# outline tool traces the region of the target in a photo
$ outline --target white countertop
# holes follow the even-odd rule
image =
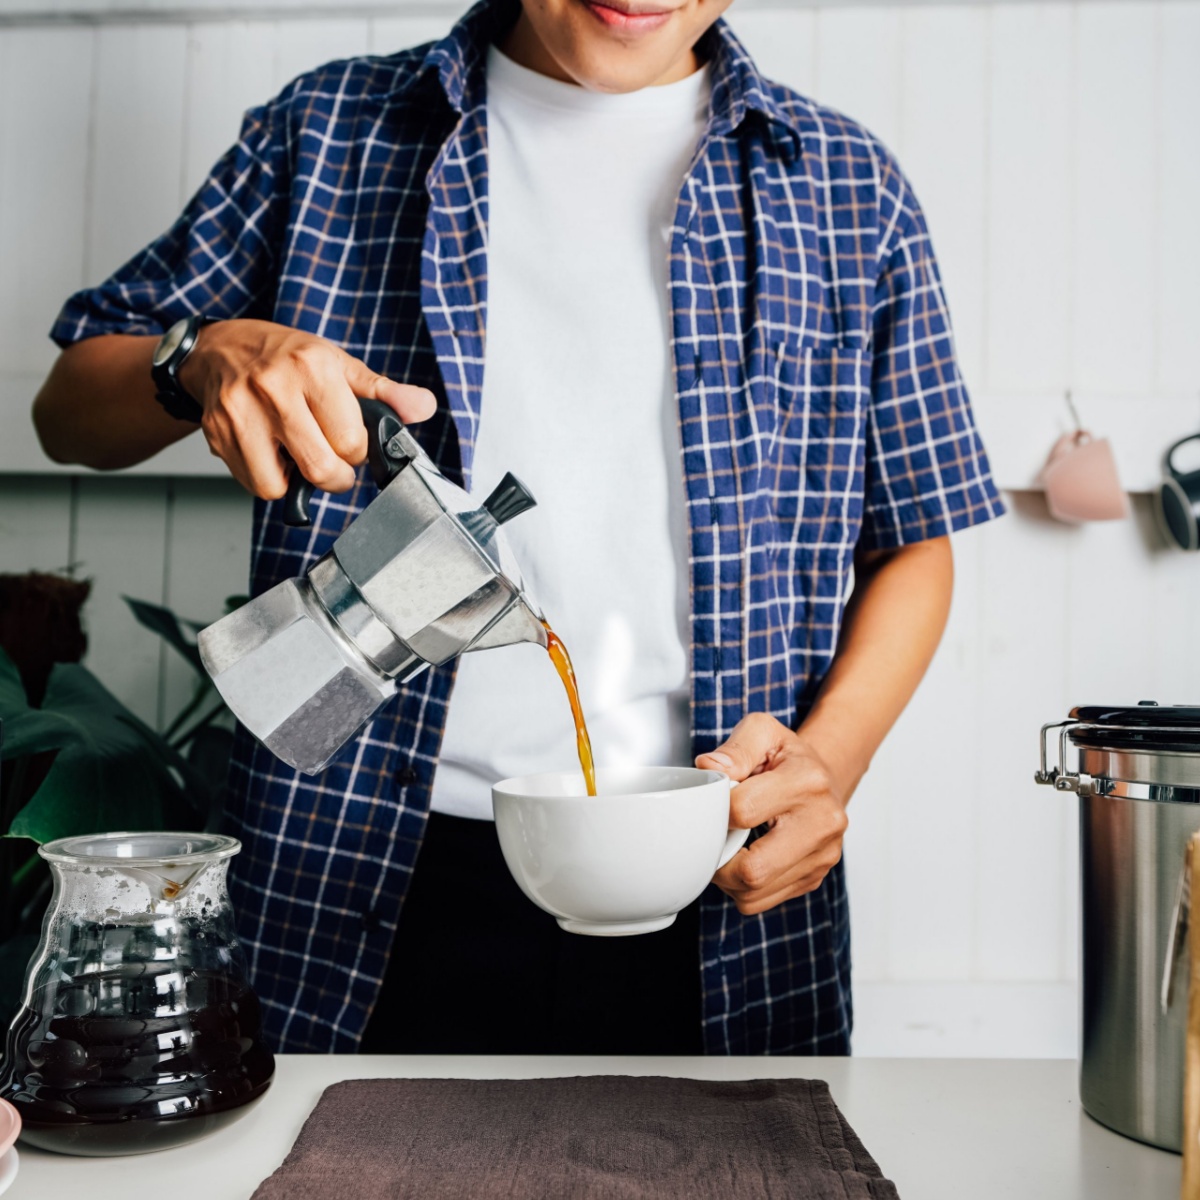
[[[20,1146],[20,1172],[5,1200],[36,1200],[81,1195],[90,1200],[126,1200],[135,1195],[159,1195],[166,1183],[172,1200],[247,1200],[260,1181],[278,1167],[325,1087],[342,1079],[376,1077],[458,1077],[505,1078],[591,1074],[673,1075],[710,1079],[805,1077],[826,1079],[840,1108],[904,1200],[1179,1200],[1181,1158],[1118,1136],[1086,1117],[1078,1102],[1075,1062],[1067,1060],[999,1060],[824,1058],[652,1058],[304,1056],[280,1056],[275,1081],[262,1102],[235,1125],[194,1144],[150,1155],[101,1159],[70,1158]]]

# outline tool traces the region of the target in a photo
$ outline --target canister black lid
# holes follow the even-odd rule
[[[1183,705],[1161,705],[1143,700],[1136,706],[1080,706],[1071,710],[1070,717],[1081,723],[1069,729],[1069,737],[1075,745],[1118,749],[1153,749],[1200,752],[1200,707]]]

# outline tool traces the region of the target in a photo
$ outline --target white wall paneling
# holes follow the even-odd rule
[[[879,982],[862,980],[856,984],[854,1053],[866,1056],[928,1057],[1075,1057],[1078,1046],[1078,1005],[1074,986],[1069,983]]]
[[[1196,217],[1197,199],[1200,195],[1200,155],[1195,152],[1200,124],[1200,5],[1171,3],[1162,6],[1159,21],[1160,54],[1157,66],[1158,179],[1156,224],[1157,232],[1157,274],[1154,298],[1157,306],[1156,389],[1161,392],[1190,392],[1194,397],[1200,389],[1200,288],[1197,284],[1197,270],[1200,265],[1200,222]]]
[[[998,392],[1062,393],[1071,383],[1070,366],[1074,135],[1074,7],[1064,3],[1002,6],[990,12],[990,66],[987,140],[989,161],[987,211],[988,222],[986,356],[986,386]]]
[[[981,598],[980,695],[971,715],[975,730],[975,754],[966,791],[977,814],[978,851],[970,884],[975,920],[970,979],[1005,980],[1072,978],[1074,969],[1062,975],[1065,928],[1075,912],[1073,895],[1064,895],[1061,879],[1067,813],[1073,813],[1075,800],[1032,783],[1039,725],[1065,715],[1071,705],[1084,702],[1070,685],[1065,661],[1071,623],[1067,603],[1073,546],[1091,544],[1091,530],[1072,529],[1049,519],[1041,494],[1018,493],[1010,497],[1011,517],[984,531],[985,583]],[[1047,605],[1048,595],[1063,599]]]
[[[1159,144],[1156,111],[1159,7],[1135,2],[1081,7],[1077,11],[1075,134],[1077,149],[1074,207],[1074,298],[1072,377],[1078,388],[1148,394],[1153,380],[1156,233],[1154,220]]]
[[[279,72],[276,65],[277,24],[265,21],[197,23],[188,30],[182,197],[191,197],[211,169],[238,137],[245,110],[264,102],[274,93]]]
[[[448,32],[456,15],[456,11],[444,11],[441,15],[413,16],[380,16],[372,18],[370,24],[370,53],[386,55],[409,46],[418,45],[441,38]]]
[[[817,13],[817,65],[814,94],[822,102],[854,116],[898,154],[902,152],[903,50],[904,12],[897,8],[820,8]]]
[[[367,53],[370,40],[370,26],[367,17],[348,19],[293,20],[279,23],[278,45],[275,63],[275,77],[272,91],[277,91],[296,76],[320,63]]]
[[[810,95],[817,95],[817,13],[811,8],[792,7],[788,8],[754,8],[733,13],[737,34],[762,71],[771,78],[788,80],[792,86]]]
[[[1032,785],[1038,726],[1079,702],[1198,700],[1200,623],[1194,618],[1200,560],[1164,549],[1143,494],[1130,522],[1073,529],[1050,522],[1034,482],[1048,448],[1070,422],[1062,394],[1071,388],[1086,425],[1112,439],[1124,485],[1142,494],[1154,488],[1163,447],[1200,424],[1200,228],[1194,209],[1200,189],[1200,0],[1020,3],[737,3],[730,19],[767,72],[864,121],[899,157],[926,211],[944,273],[965,372],[1011,516],[956,539],[958,590],[946,638],[923,686],[854,798],[847,854],[854,924],[859,1053],[1073,1054],[1077,918],[1076,802]],[[166,602],[185,616],[207,621],[246,583],[250,504],[197,435],[120,477],[82,477],[43,461],[27,418],[28,404],[54,352],[44,335],[62,299],[83,282],[97,280],[166,226],[237,134],[244,109],[271,96],[295,73],[337,56],[390,52],[443,34],[467,0],[334,5],[323,0],[0,0],[0,570],[75,568],[96,581],[89,612],[94,669],[143,716],[164,723],[190,695],[191,673],[131,620],[120,593]]]
[[[76,28],[0,30],[0,176],[0,372],[45,371],[55,354],[46,336],[45,313],[56,311],[64,296],[82,285],[91,97],[93,34]]]
[[[969,978],[975,919],[971,895],[977,867],[977,809],[973,799],[979,744],[980,624],[985,546],[983,531],[972,531],[955,540],[956,589],[950,621],[935,666],[879,754],[851,808],[852,833],[847,850],[852,879],[870,872],[876,864],[858,859],[857,828],[865,822],[857,806],[863,798],[889,810],[886,846],[888,894],[871,920],[886,923],[887,961],[883,977],[892,981]]]
[[[172,223],[180,209],[187,37],[184,27],[112,26],[99,29],[94,36],[96,58],[88,233],[84,273],[86,280],[100,280]]]
[[[72,531],[73,508],[72,499],[73,484],[70,479],[33,476],[0,476],[0,572],[15,573],[31,570],[62,572],[69,570],[73,560]]]
[[[987,112],[989,8],[954,6],[917,9],[904,13],[902,56],[901,140],[904,166],[925,212],[942,267],[943,279],[954,322],[956,345],[967,384],[981,390],[984,383],[983,348],[986,325]]]

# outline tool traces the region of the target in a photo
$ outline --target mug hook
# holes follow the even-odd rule
[[[1068,387],[1065,391],[1065,402],[1075,426],[1076,432],[1082,432],[1083,425],[1074,401],[1072,389]]]

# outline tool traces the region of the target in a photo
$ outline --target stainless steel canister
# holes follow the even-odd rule
[[[1200,708],[1141,703],[1136,707],[1082,707],[1072,710],[1069,720],[1042,727],[1039,782],[1080,796],[1082,998],[1080,1092],[1083,1108],[1098,1121],[1122,1134],[1171,1150],[1181,1150],[1187,976],[1183,869],[1188,838],[1200,829]],[[1057,730],[1057,765],[1049,765],[1047,740]]]

